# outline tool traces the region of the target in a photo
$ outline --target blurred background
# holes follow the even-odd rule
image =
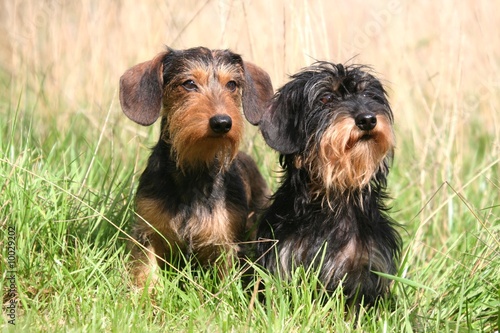
[[[463,128],[472,121],[480,122],[485,131],[498,134],[498,112],[494,112],[500,87],[499,76],[500,41],[497,35],[500,3],[495,1],[417,1],[411,2],[395,0],[366,1],[308,1],[220,0],[150,1],[46,0],[38,1],[2,0],[0,10],[0,62],[3,75],[10,78],[6,87],[12,97],[18,97],[21,89],[44,90],[44,95],[39,106],[42,112],[85,112],[98,114],[115,103],[118,78],[128,67],[151,58],[167,46],[179,49],[203,45],[212,48],[229,48],[268,71],[276,88],[286,82],[288,76],[317,59],[338,62],[370,64],[387,85],[399,128],[422,144],[420,126],[437,138],[443,134],[432,119],[451,116],[456,138],[461,136]],[[119,111],[115,104],[112,111]]]

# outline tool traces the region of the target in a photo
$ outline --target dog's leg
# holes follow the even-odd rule
[[[143,288],[147,286],[151,289],[158,280],[158,269],[164,266],[164,260],[170,252],[165,245],[165,242],[160,235],[154,234],[149,236],[144,244],[135,244],[131,252],[133,260],[131,272],[136,286]]]

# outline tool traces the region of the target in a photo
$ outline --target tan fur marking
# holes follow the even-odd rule
[[[326,188],[327,195],[330,191],[345,193],[368,186],[371,179],[378,169],[384,167],[383,162],[393,149],[395,142],[392,128],[386,117],[378,115],[377,120],[377,126],[368,133],[358,129],[352,118],[348,116],[337,119],[324,133],[320,143],[318,153],[312,152],[306,159],[306,163],[310,169],[315,185],[315,191],[317,195],[322,195]],[[369,139],[362,138],[367,134],[371,135]]]
[[[148,243],[143,246],[135,244],[132,250],[132,256],[134,260],[132,272],[135,277],[137,285],[144,286],[147,278],[151,275],[153,284],[157,278],[156,272],[158,268],[165,266],[165,260],[170,260],[172,256],[175,256],[180,242],[175,228],[170,224],[171,220],[171,215],[161,209],[158,200],[141,198],[137,198],[137,212],[139,216],[134,227],[134,237],[138,240],[148,239]]]
[[[244,217],[227,209],[222,202],[210,214],[207,208],[200,206],[196,214],[191,215],[187,221],[182,221],[179,216],[173,216],[161,209],[161,203],[154,199],[138,198],[137,203],[137,210],[140,216],[135,227],[135,238],[140,239],[148,238],[146,249],[136,245],[132,252],[135,261],[133,271],[139,285],[143,285],[149,275],[153,272],[153,280],[157,279],[154,272],[160,267],[164,266],[165,262],[156,257],[165,258],[167,262],[180,255],[179,251],[188,251],[195,254],[196,259],[203,265],[214,262],[223,253],[227,254],[226,262],[230,266],[230,258],[235,256],[240,248],[237,242],[238,236],[243,233],[244,225]],[[230,267],[221,267],[221,270],[226,271]]]

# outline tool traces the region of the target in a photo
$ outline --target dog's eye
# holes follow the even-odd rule
[[[187,90],[188,91],[196,91],[198,88],[194,81],[192,80],[188,80],[182,83],[183,88]]]
[[[320,99],[321,103],[326,104],[331,103],[334,99],[334,98],[333,94],[328,93],[328,94],[323,95]]]
[[[235,81],[231,80],[226,83],[226,89],[230,90],[229,91],[233,92],[235,91],[237,87],[237,83]]]

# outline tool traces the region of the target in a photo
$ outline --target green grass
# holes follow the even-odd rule
[[[259,270],[255,279],[265,281],[265,289],[257,296],[254,282],[244,288],[240,280],[242,269],[234,269],[226,280],[217,281],[212,273],[191,271],[189,267],[179,273],[168,271],[153,295],[131,291],[125,270],[128,256],[126,245],[128,226],[134,215],[131,203],[137,180],[136,165],[143,166],[148,153],[144,147],[139,150],[127,148],[127,142],[117,142],[112,125],[91,126],[83,115],[73,115],[63,131],[59,131],[56,118],[37,116],[33,108],[23,110],[13,103],[2,114],[0,143],[1,239],[6,240],[8,227],[15,227],[17,240],[16,254],[17,308],[16,327],[9,325],[5,316],[0,319],[4,331],[146,332],[303,332],[307,331],[364,332],[492,332],[498,327],[500,304],[500,245],[498,160],[485,157],[486,146],[473,151],[479,155],[462,170],[464,182],[459,189],[450,182],[428,191],[424,205],[416,199],[421,191],[407,175],[412,172],[412,151],[401,148],[389,179],[394,198],[393,217],[403,224],[404,256],[400,271],[394,279],[393,295],[375,308],[354,315],[345,312],[342,294],[329,298],[322,294],[313,273],[298,270],[291,282],[280,281]],[[272,161],[275,156],[257,142],[251,149]],[[7,272],[7,246],[2,246],[1,272]],[[155,130],[150,130],[148,145],[154,142]],[[400,147],[409,144],[400,135]],[[3,302],[10,301],[4,293]]]

